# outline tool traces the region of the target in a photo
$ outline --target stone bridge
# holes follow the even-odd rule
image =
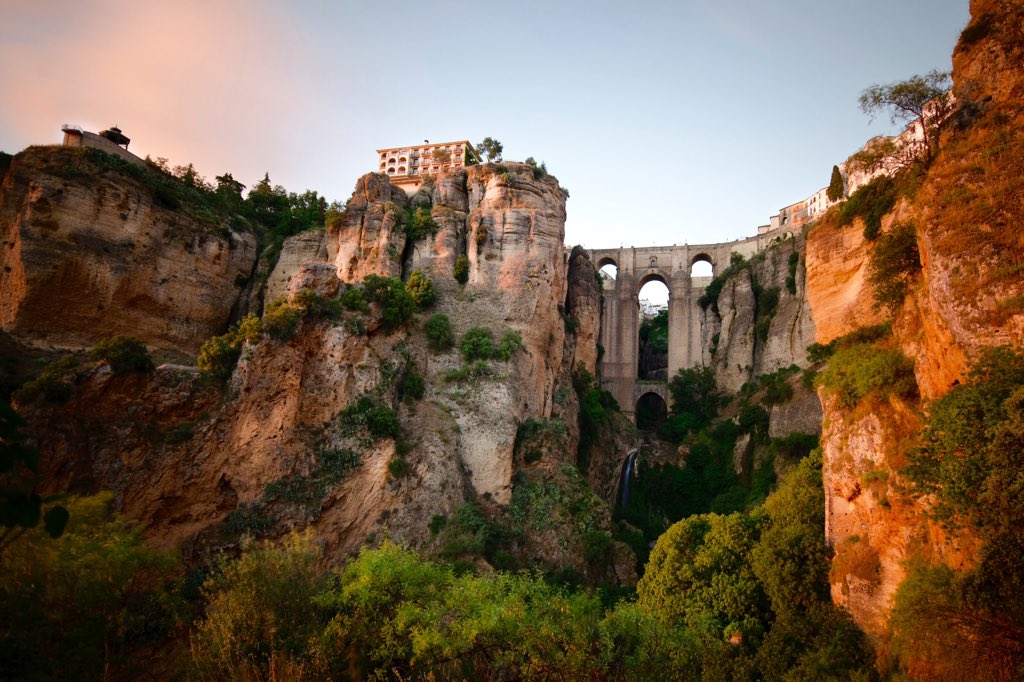
[[[604,350],[600,368],[603,388],[611,392],[625,414],[635,419],[636,403],[649,392],[659,395],[669,407],[669,394],[666,382],[639,381],[638,377],[639,361],[639,292],[644,285],[654,280],[664,283],[669,290],[668,313],[668,377],[672,377],[681,369],[703,364],[704,333],[701,327],[702,311],[697,302],[712,278],[728,266],[732,253],[738,253],[749,259],[771,243],[788,235],[790,230],[775,230],[751,238],[724,243],[712,244],[588,250],[589,257],[598,269],[612,263],[617,269],[616,278],[604,282],[604,299],[599,340]],[[691,277],[692,267],[699,262],[709,262],[713,273],[711,277]]]

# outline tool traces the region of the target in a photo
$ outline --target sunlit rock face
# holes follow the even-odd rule
[[[185,206],[173,211],[160,205],[152,191],[133,177],[110,170],[99,172],[89,164],[77,148],[33,147],[15,157],[0,185],[0,328],[23,342],[51,347],[85,348],[110,335],[131,334],[152,348],[194,355],[203,341],[224,329],[254,266],[257,242],[251,233],[234,231],[226,225],[208,224]]]
[[[968,369],[986,347],[1006,344],[1019,347],[1024,343],[1024,289],[1016,265],[1024,256],[1020,227],[1024,217],[1019,181],[1024,152],[1024,126],[1020,117],[1024,78],[1024,14],[1015,3],[975,0],[971,5],[973,23],[988,15],[987,27],[954,51],[954,89],[962,109],[943,133],[941,150],[911,197],[902,197],[882,222],[882,235],[898,225],[911,225],[917,237],[922,270],[892,322],[894,345],[913,361],[920,402],[892,398],[868,400],[850,409],[823,392],[824,430],[822,441],[828,541],[838,549],[831,586],[835,600],[847,606],[856,620],[871,633],[885,633],[892,596],[905,575],[907,560],[915,556],[959,568],[970,567],[977,554],[977,540],[966,531],[952,537],[927,518],[928,500],[908,495],[901,471],[921,426],[922,408],[963,380]],[[819,342],[824,342],[889,317],[874,307],[874,294],[866,276],[874,244],[863,239],[861,222],[843,228],[827,216],[807,237],[807,288]]]

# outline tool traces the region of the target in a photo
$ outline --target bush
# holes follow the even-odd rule
[[[347,310],[355,312],[366,313],[371,312],[361,289],[352,285],[348,285],[341,295],[340,300],[341,305]]]
[[[204,373],[224,380],[232,374],[244,343],[257,341],[262,331],[262,322],[251,313],[234,325],[226,334],[210,338],[201,346],[196,365],[198,369]]]
[[[310,289],[300,289],[293,297],[291,305],[300,309],[304,317],[316,319],[338,319],[342,313],[342,303],[338,300],[325,298]]]
[[[374,406],[366,412],[366,425],[370,434],[378,438],[395,438],[399,435],[400,427],[397,414],[393,409],[385,406]]]
[[[818,383],[834,393],[842,407],[852,407],[869,395],[883,396],[890,394],[912,399],[918,396],[913,364],[907,357],[897,350],[882,348],[869,344],[857,344],[840,349],[830,358],[827,368],[818,375]]]
[[[402,478],[410,475],[412,467],[408,461],[398,457],[394,457],[389,463],[389,473],[392,478]]]
[[[466,284],[468,280],[470,263],[468,258],[464,253],[455,259],[453,266],[453,275],[457,282],[461,284]]]
[[[425,382],[422,376],[417,373],[415,367],[409,366],[402,375],[397,385],[397,396],[399,400],[421,400],[425,392]]]
[[[418,308],[423,309],[430,307],[436,300],[436,295],[431,282],[423,273],[418,270],[414,270],[410,275],[406,284],[406,288]]]
[[[90,359],[107,362],[115,374],[123,374],[133,372],[147,372],[153,369],[154,365],[145,346],[139,341],[133,337],[121,335],[100,342],[94,346],[90,352]]]
[[[894,179],[886,175],[881,175],[859,189],[852,194],[841,207],[838,221],[841,226],[850,224],[855,219],[860,217],[865,223],[864,234],[865,239],[874,240],[880,232],[882,218],[894,207],[897,196],[897,187]]]
[[[493,358],[508,361],[514,353],[522,347],[522,341],[521,336],[518,332],[511,330],[507,330],[503,334],[500,342],[493,356]]]
[[[430,209],[426,207],[421,206],[414,209],[410,207],[407,211],[404,220],[404,228],[408,237],[414,241],[423,239],[430,235],[435,234],[439,230],[439,226],[432,218]]]
[[[279,657],[296,661],[306,652],[310,642],[322,629],[325,621],[312,606],[315,595],[322,589],[323,581],[316,568],[319,552],[310,537],[293,534],[283,545],[246,543],[239,560],[220,563],[219,569],[203,588],[206,606],[204,619],[198,621],[192,640],[192,658],[195,676],[203,679],[272,678],[271,673]]]
[[[41,393],[46,401],[58,403],[64,402],[71,398],[74,390],[73,379],[79,364],[78,360],[72,355],[64,355],[45,366],[38,376],[26,382],[13,392],[12,396],[19,404],[26,404],[32,401]]]
[[[915,230],[912,224],[903,223],[896,226],[878,239],[870,255],[868,270],[868,280],[873,288],[877,308],[886,307],[892,315],[901,307],[915,275],[921,269],[921,265]]]
[[[380,308],[382,320],[389,329],[393,329],[403,324],[411,318],[416,308],[416,303],[412,296],[400,280],[374,275],[368,275],[363,281],[363,289],[366,299],[377,304]]]
[[[470,329],[464,334],[460,344],[460,349],[463,356],[466,361],[471,362],[475,360],[484,360],[492,358],[497,351],[491,330],[486,327],[475,327]]]
[[[55,541],[42,527],[29,529],[4,550],[3,569],[0,573],[0,660],[4,661],[3,677],[9,679],[100,679],[107,676],[129,679],[144,675],[142,670],[132,668],[129,650],[140,645],[163,646],[173,628],[172,600],[166,589],[178,570],[175,555],[146,547],[140,530],[127,525],[123,519],[108,513],[112,494],[104,493],[93,497],[71,498],[66,503],[71,517],[64,534]]]
[[[297,328],[302,316],[300,310],[290,305],[286,299],[282,297],[271,303],[265,311],[262,321],[263,328],[272,338],[283,341],[291,340],[295,335]]]
[[[429,318],[424,326],[425,331],[427,336],[428,346],[433,352],[442,352],[453,347],[455,342],[455,338],[451,328],[449,318],[445,315],[440,313],[436,313]]]
[[[485,377],[491,376],[495,374],[486,360],[479,360],[469,364],[446,372],[444,376],[445,381],[451,383],[462,383]]]

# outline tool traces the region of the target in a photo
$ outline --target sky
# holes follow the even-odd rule
[[[329,199],[346,200],[359,176],[375,169],[376,149],[430,141],[499,139],[509,161],[535,157],[569,189],[565,242],[596,248],[723,242],[750,236],[780,208],[827,185],[833,164],[843,161],[872,136],[898,130],[884,115],[873,121],[856,106],[859,93],[871,84],[896,81],[934,69],[948,70],[955,40],[968,20],[968,0],[696,0],[615,2],[446,0],[423,1],[235,0],[0,0],[0,150],[13,153],[33,144],[59,144],[62,123],[75,123],[95,132],[116,124],[132,139],[131,152],[194,165],[207,178],[227,172],[250,186],[265,174],[291,191],[314,189]]]

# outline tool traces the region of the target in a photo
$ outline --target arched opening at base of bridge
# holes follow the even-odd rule
[[[636,424],[638,429],[645,431],[656,431],[666,422],[668,414],[667,405],[661,396],[652,391],[641,396],[636,403],[635,410]]]
[[[668,380],[669,289],[660,276],[653,275],[641,281],[641,287],[638,293],[638,305],[639,315],[637,351],[637,378],[641,380]]]

